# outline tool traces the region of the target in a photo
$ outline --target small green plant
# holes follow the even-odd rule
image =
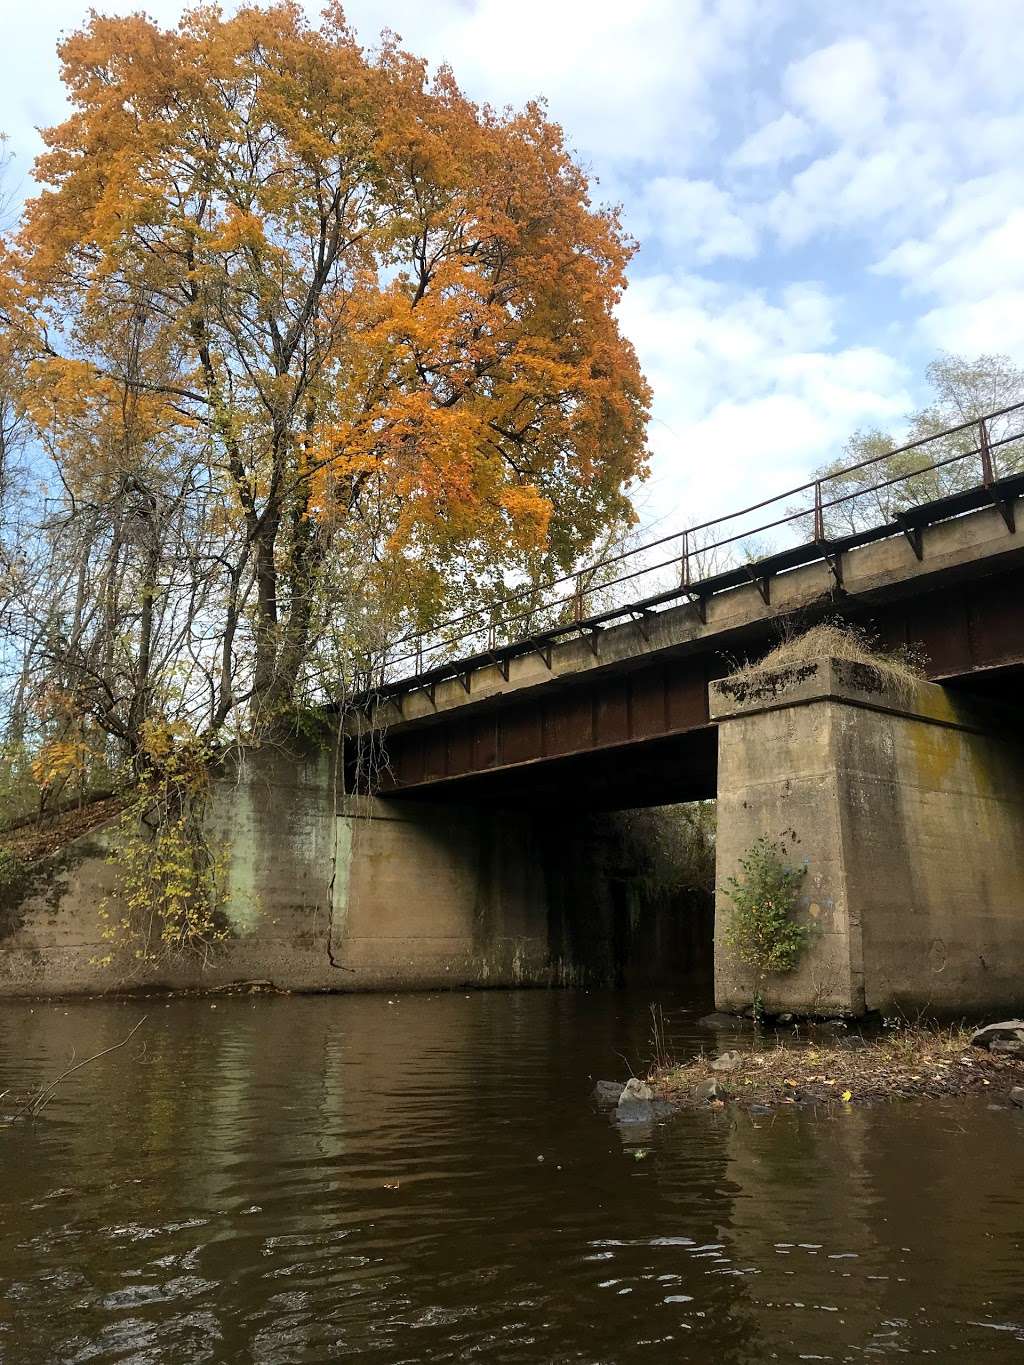
[[[806,868],[790,866],[786,845],[761,835],[740,861],[741,876],[728,878],[724,893],[732,900],[734,909],[724,933],[725,943],[738,959],[757,973],[754,1002],[755,1016],[762,1015],[762,986],[766,976],[786,974],[796,967],[809,939],[810,928],[794,919],[796,904]]]

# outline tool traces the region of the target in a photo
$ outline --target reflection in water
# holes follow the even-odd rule
[[[435,995],[22,1004],[0,1005],[0,1090],[33,1085],[78,1056],[117,1042],[145,1009],[145,1051],[113,1053],[66,1082],[39,1123],[0,1131],[0,1359],[11,1362],[317,1361],[726,1362],[905,1359],[1018,1360],[1024,1358],[1024,1123],[1019,1115],[966,1101],[845,1110],[831,1117],[792,1112],[757,1120],[712,1112],[679,1116],[649,1131],[618,1130],[586,1100],[595,1076],[620,1075],[647,1054],[646,996],[526,992]],[[681,1025],[677,1049],[709,1041]]]

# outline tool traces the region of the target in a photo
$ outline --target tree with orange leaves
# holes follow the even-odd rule
[[[362,611],[372,593],[389,593],[412,622],[446,603],[446,584],[498,587],[508,570],[541,563],[564,569],[610,525],[630,518],[626,486],[644,472],[648,387],[613,315],[632,248],[614,212],[592,207],[586,179],[539,103],[503,115],[470,102],[444,67],[432,76],[388,34],[373,54],[359,47],[336,4],[312,27],[294,2],[223,15],[215,6],[199,7],[168,31],[143,16],[93,17],[59,48],[72,115],[46,133],[35,195],[3,260],[0,291],[28,371],[28,411],[57,468],[71,511],[93,515],[86,541],[105,555],[94,592],[120,591],[124,621],[103,649],[83,646],[79,681],[100,726],[135,747],[154,713],[190,696],[194,728],[212,736],[240,713],[267,719],[296,702],[333,611]],[[102,675],[117,657],[128,686]]]

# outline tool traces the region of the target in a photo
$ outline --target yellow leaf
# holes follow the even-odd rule
[[[852,1092],[848,1089],[842,1093],[841,1098],[844,1103],[849,1103],[852,1098]]]

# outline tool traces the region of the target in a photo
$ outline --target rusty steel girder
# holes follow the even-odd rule
[[[709,641],[704,649],[666,656],[642,656],[631,666],[565,680],[556,689],[540,688],[511,702],[500,698],[440,714],[433,723],[399,729],[386,738],[387,764],[381,780],[381,794],[498,800],[556,799],[571,789],[577,802],[610,805],[641,797],[636,804],[714,794],[714,727],[708,715],[708,683],[728,673],[732,661]],[[833,604],[830,614],[867,626],[884,646],[913,648],[926,662],[926,672],[934,680],[998,692],[1006,699],[1015,700],[1024,676],[1024,569],[1019,568],[864,609]],[[775,642],[767,637],[749,642],[752,657]]]

